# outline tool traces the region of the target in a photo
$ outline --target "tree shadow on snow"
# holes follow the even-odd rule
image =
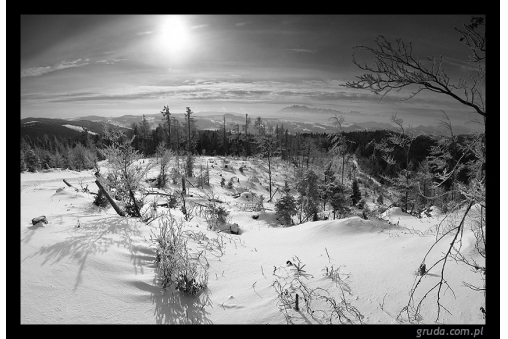
[[[132,252],[133,244],[132,237],[141,236],[140,227],[136,222],[131,222],[127,219],[114,216],[97,220],[90,224],[82,224],[80,228],[75,228],[73,234],[64,240],[49,246],[43,246],[37,251],[22,260],[38,256],[45,256],[44,260],[41,265],[58,262],[66,257],[75,260],[79,263],[79,270],[73,290],[77,289],[82,279],[81,275],[85,266],[88,255],[92,255],[106,253],[111,246],[121,246],[128,249]]]
[[[151,300],[155,306],[154,313],[156,324],[212,324],[212,321],[206,316],[210,313],[205,310],[205,306],[209,304],[208,296],[204,293],[199,296],[189,296],[173,289],[169,289],[165,292],[158,286],[139,281],[132,283],[138,288],[143,291],[151,293]]]

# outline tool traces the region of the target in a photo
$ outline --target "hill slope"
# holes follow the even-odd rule
[[[295,265],[301,259],[307,278],[300,279],[310,288],[321,288],[338,301],[342,297],[361,313],[361,323],[384,324],[397,323],[397,315],[408,301],[408,292],[417,278],[415,273],[423,257],[435,240],[434,228],[442,219],[442,214],[420,220],[395,210],[385,216],[392,224],[377,220],[366,220],[356,217],[307,223],[291,227],[280,227],[275,219],[273,203],[265,203],[265,212],[250,212],[244,198],[235,198],[242,190],[266,195],[265,182],[267,175],[262,161],[230,160],[226,169],[220,158],[198,157],[196,163],[208,163],[211,170],[211,188],[231,213],[232,222],[238,223],[241,231],[239,235],[219,233],[209,230],[203,218],[197,216],[183,225],[190,251],[197,257],[200,252],[207,258],[209,278],[207,290],[197,297],[187,296],[175,290],[163,292],[156,282],[154,266],[155,251],[146,240],[158,232],[158,224],[163,218],[146,225],[135,218],[117,216],[112,208],[100,209],[92,204],[93,196],[73,190],[62,182],[64,178],[76,187],[88,185],[91,191],[97,191],[92,173],[60,170],[21,174],[21,223],[20,227],[21,285],[21,324],[179,324],[183,323],[218,324],[286,324],[286,319],[278,307],[277,282],[285,286],[294,275]],[[449,264],[446,279],[455,293],[445,293],[441,301],[452,314],[442,313],[442,322],[457,324],[485,323],[478,310],[484,303],[483,295],[462,285],[462,280],[477,283],[478,276],[465,267]],[[324,300],[316,298],[312,305],[317,312],[312,315],[288,309],[293,323],[326,323],[324,315],[331,312]],[[423,323],[433,323],[436,312],[435,298],[431,294],[422,311]],[[274,177],[278,186],[291,176],[285,164],[276,163]],[[422,292],[437,282],[439,272],[436,267],[422,279]],[[203,191],[191,187],[188,203],[206,202]],[[219,182],[234,177],[239,179],[232,189],[221,188]],[[31,218],[44,214],[50,223],[31,225]],[[333,267],[341,278],[339,283],[323,273]],[[183,216],[179,209],[172,209],[171,213],[178,219]],[[159,171],[156,165],[147,176],[155,177]],[[101,172],[107,172],[106,162],[100,162]],[[436,249],[438,254],[445,249],[445,241]],[[157,207],[158,213],[168,212],[167,208]],[[240,166],[245,166],[244,174],[237,171]],[[171,184],[169,190],[178,189]]]

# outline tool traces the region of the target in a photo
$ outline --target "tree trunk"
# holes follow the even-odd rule
[[[129,190],[129,194],[133,204],[138,217],[141,217],[141,214],[138,206],[136,201],[132,190],[130,188]]]
[[[269,188],[270,200],[267,202],[271,202],[272,190],[271,172],[271,162],[270,155],[268,155],[268,159],[269,173],[268,172],[269,176]]]
[[[74,187],[68,182],[64,179],[63,178],[63,182],[69,187],[76,189],[75,187]]]
[[[115,210],[117,214],[121,216],[125,216],[125,214],[121,210],[116,203],[110,196],[99,181],[100,180],[96,180],[95,182],[96,184],[105,196],[111,205]]]

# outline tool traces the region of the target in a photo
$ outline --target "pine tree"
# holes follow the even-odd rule
[[[187,154],[186,163],[186,174],[188,177],[192,177],[193,175],[193,171],[195,160],[191,153],[189,153]]]
[[[348,200],[346,197],[346,187],[339,183],[331,182],[333,183],[328,184],[327,189],[327,196],[328,194],[330,204],[333,210],[334,216],[334,220],[337,213],[343,215],[348,212]]]
[[[273,157],[276,149],[276,145],[275,140],[273,134],[266,134],[258,139],[258,145],[260,149],[260,152],[262,156],[267,158],[268,164],[269,187],[269,198],[268,202],[271,202],[272,194],[272,173],[271,166]]]
[[[299,174],[297,179],[296,188],[299,193],[298,202],[299,207],[300,205],[300,223],[305,220],[308,220],[311,216],[315,218],[315,217],[319,211],[319,204],[320,200],[319,197],[319,193],[318,183],[319,179],[317,175],[314,171],[310,170],[306,170],[303,174]],[[298,172],[302,173],[303,169]]]
[[[28,170],[28,168],[25,162],[25,154],[23,150],[20,150],[20,172],[23,172]]]
[[[359,189],[358,181],[356,180],[354,180],[352,186],[352,194],[351,196],[352,204],[355,205],[360,201],[361,197],[361,193]]]
[[[29,171],[31,172],[35,172],[41,169],[41,161],[39,157],[34,151],[34,150],[30,148],[24,154],[24,160]]]
[[[278,199],[275,204],[276,215],[278,219],[282,219],[283,223],[286,225],[290,225],[292,222],[292,216],[296,215],[297,211],[297,207],[295,198],[289,194],[289,188],[287,182],[285,182],[285,187],[284,189],[285,195]]]
[[[171,150],[171,114],[169,111],[169,106],[164,106],[163,110],[161,112],[163,116],[166,120],[166,125],[167,137],[166,144],[169,150],[170,148]]]
[[[190,115],[193,114],[193,113],[189,107],[186,108],[185,123],[185,131],[187,139],[187,151],[191,153],[193,152],[197,143],[197,134],[195,124],[195,119]]]

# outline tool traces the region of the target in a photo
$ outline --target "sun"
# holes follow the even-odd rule
[[[189,29],[186,24],[184,16],[171,15],[163,18],[162,22],[158,49],[159,49],[169,56],[176,57],[187,50],[188,50],[191,44],[191,39]]]

